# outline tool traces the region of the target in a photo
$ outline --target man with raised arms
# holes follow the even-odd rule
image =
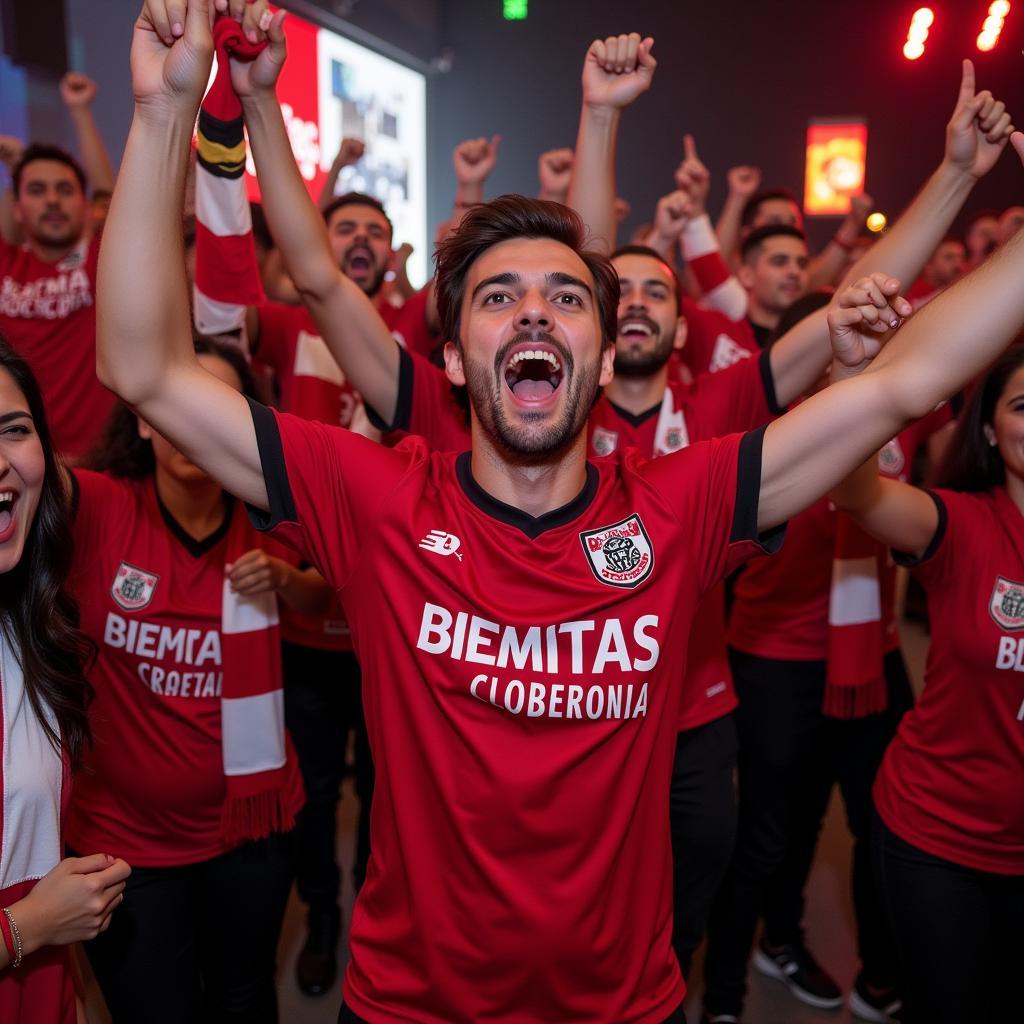
[[[1024,293],[1012,286],[1024,268],[1024,242],[1014,238],[987,266],[929,306],[878,359],[878,333],[910,308],[885,296],[893,281],[865,279],[835,316],[836,366],[852,376],[758,432],[700,444],[657,460],[586,461],[585,421],[598,388],[611,378],[618,285],[608,261],[584,248],[580,220],[558,204],[508,198],[472,209],[438,254],[437,290],[450,380],[467,386],[472,409],[472,451],[430,455],[419,441],[388,450],[339,429],[279,414],[246,400],[203,370],[193,356],[185,280],[181,267],[180,206],[192,129],[212,54],[207,0],[151,0],[134,28],[132,62],[136,109],[101,257],[99,359],[100,377],[185,453],[252,506],[256,520],[300,549],[341,591],[363,661],[368,726],[379,769],[373,809],[374,856],[354,914],[341,1020],[438,1022],[562,1020],[644,1024],[681,1021],[685,987],[671,948],[670,849],[664,803],[674,745],[680,669],[697,600],[789,516],[811,502],[897,431],[981,369],[1024,322]],[[238,6],[271,40],[255,62],[231,67],[256,151],[279,126],[273,86],[285,57],[284,12],[269,16],[260,3]],[[649,44],[614,53],[623,69],[649,55]],[[515,679],[534,697],[519,708]]]

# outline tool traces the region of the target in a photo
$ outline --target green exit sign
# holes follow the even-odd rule
[[[503,15],[505,20],[525,20],[528,13],[528,0],[503,0]]]

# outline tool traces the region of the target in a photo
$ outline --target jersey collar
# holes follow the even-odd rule
[[[588,462],[586,466],[586,481],[580,492],[568,503],[538,517],[532,516],[522,510],[496,499],[482,488],[471,475],[471,452],[464,452],[456,458],[457,479],[466,497],[478,508],[493,519],[519,529],[532,540],[547,531],[568,524],[577,518],[589,507],[597,493],[598,473],[594,466]]]

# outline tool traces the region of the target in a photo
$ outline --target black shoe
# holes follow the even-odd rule
[[[310,910],[308,917],[308,932],[305,944],[298,958],[296,966],[296,978],[299,989],[306,995],[317,996],[326,994],[332,987],[337,976],[338,944],[341,924],[340,911],[334,907],[326,910]]]
[[[800,1001],[820,1009],[836,1009],[842,1006],[843,999],[841,990],[836,983],[816,961],[803,944],[788,944],[772,949],[762,940],[754,953],[753,962],[755,968],[765,976],[777,979],[787,986],[792,994]]]
[[[896,989],[890,988],[879,991],[872,990],[867,985],[861,972],[857,977],[847,1000],[849,1008],[855,1017],[871,1024],[900,1024],[902,1008],[902,1001]]]

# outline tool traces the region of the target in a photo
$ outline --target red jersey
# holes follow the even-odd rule
[[[438,335],[432,332],[427,321],[427,307],[431,292],[431,285],[427,285],[408,299],[402,306],[397,307],[386,301],[378,302],[378,309],[388,328],[404,348],[426,358],[430,356],[438,341]]]
[[[423,437],[429,447],[438,452],[469,450],[471,443],[468,397],[462,405],[444,371],[416,353],[401,348],[400,353],[399,384],[395,413],[392,423],[385,422],[376,411],[367,406],[367,413],[373,425],[384,432],[399,435],[388,440],[396,441],[406,434]]]
[[[931,854],[972,869],[1003,874],[1024,875],[1024,634],[1024,517],[1002,487],[987,493],[934,492],[940,522],[934,539],[918,561],[897,555],[897,560],[911,567],[927,592],[932,631],[922,695],[904,717],[884,759],[874,787],[875,804],[888,827],[907,842]]]
[[[303,307],[269,303],[259,308],[260,330],[257,359],[274,370],[282,410],[308,419],[349,427],[360,398],[335,361],[308,311]],[[280,611],[281,636],[287,642],[329,650],[352,651],[351,635],[339,602],[335,599],[325,615],[307,616],[281,602]],[[382,303],[382,310],[395,308]]]
[[[686,989],[671,947],[671,851],[665,802],[674,756],[679,696],[678,676],[698,600],[741,560],[754,551],[762,433],[698,444],[664,459],[643,460],[634,453],[588,466],[584,489],[568,505],[535,519],[492,498],[472,478],[469,453],[431,454],[419,438],[389,450],[352,434],[271,412],[251,403],[272,510],[256,518],[312,561],[342,592],[364,678],[365,717],[378,771],[371,816],[374,852],[353,918],[343,998],[356,1014],[370,1020],[515,1022],[605,1020],[658,1024],[681,1003]]]
[[[82,616],[82,627],[99,646],[98,658],[88,677],[97,692],[89,713],[95,739],[78,776],[67,828],[68,844],[80,851],[104,850],[138,866],[175,866],[206,860],[226,852],[221,837],[221,811],[225,795],[221,729],[222,648],[220,631],[227,535],[232,517],[246,514],[234,501],[222,527],[204,541],[196,541],[183,532],[160,503],[152,477],[136,481],[117,479],[87,471],[75,471],[78,490],[72,581]],[[289,743],[290,801],[294,811],[302,806],[301,778]],[[138,585],[130,600],[113,587],[125,565],[138,573]],[[252,548],[268,546],[253,530]]]
[[[733,320],[718,311],[702,307],[688,297],[684,297],[682,307],[687,323],[687,339],[681,353],[682,360],[694,376],[704,373],[714,373],[762,351],[763,339],[759,339],[749,319]]]
[[[836,512],[830,501],[824,497],[790,520],[785,547],[777,557],[750,563],[735,581],[728,631],[728,645],[759,657],[782,660],[827,660],[829,607],[836,542]],[[893,478],[907,480],[917,450],[935,430],[951,420],[951,410],[949,403],[904,430],[879,452],[879,471]],[[881,621],[884,626],[884,651],[891,651],[899,647],[894,570],[880,577]]]
[[[783,411],[778,408],[768,353],[764,351],[758,359],[742,360],[718,374],[701,374],[690,386],[670,381],[661,404],[638,416],[628,413],[603,396],[597,403],[589,419],[589,457],[597,458],[633,446],[644,456],[653,457],[686,447],[690,443],[757,427]],[[690,730],[721,717],[735,708],[737,701],[726,650],[726,621],[724,584],[719,584],[701,601],[691,632],[678,730]]]
[[[51,264],[37,258],[28,247],[15,247],[0,239],[0,332],[29,363],[40,384],[50,428],[56,449],[69,456],[82,456],[96,441],[113,407],[113,397],[96,378],[95,328],[95,287],[99,240],[83,241],[62,260]]]

